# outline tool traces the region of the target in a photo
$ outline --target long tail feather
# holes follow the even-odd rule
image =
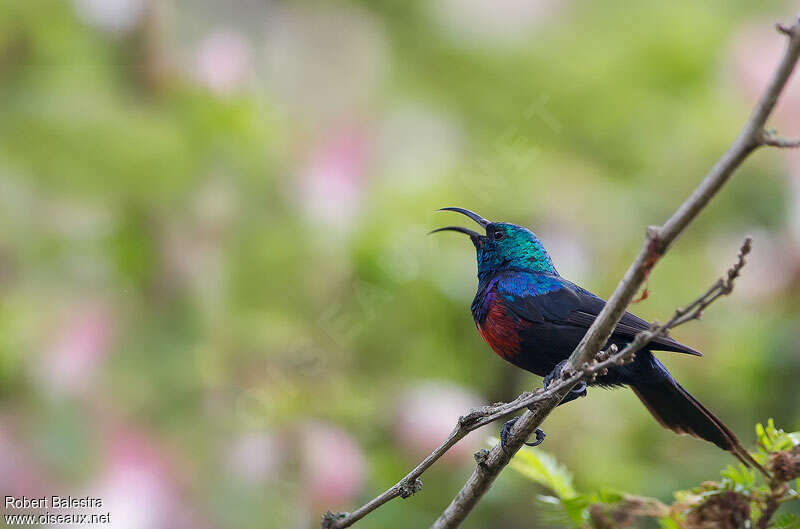
[[[741,444],[733,432],[718,418],[687,391],[658,363],[664,371],[665,376],[655,379],[651,378],[645,381],[637,381],[631,384],[632,389],[654,417],[662,426],[678,433],[690,435],[710,442],[725,450],[730,452],[746,466],[756,468],[769,478],[769,474],[747,451]]]

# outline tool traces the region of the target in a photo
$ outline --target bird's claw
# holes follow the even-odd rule
[[[519,418],[518,416],[505,423],[501,431],[500,436],[501,446],[504,451],[506,450],[507,440],[509,434],[514,425]],[[539,428],[536,428],[535,432],[536,441],[532,442],[524,442],[525,445],[533,447],[540,445],[544,440],[546,436],[545,432]]]
[[[536,437],[536,441],[532,442],[525,442],[524,444],[531,447],[534,447],[542,444],[546,436],[545,432],[541,428],[536,428],[534,433]]]
[[[558,363],[550,373],[544,377],[543,381],[543,385],[546,390],[552,382],[561,378],[563,369],[567,364],[569,360],[565,360]]]
[[[587,395],[587,387],[586,382],[582,381],[574,387],[564,398],[559,404],[560,405],[564,404],[571,401]]]
[[[564,398],[559,405],[587,395],[587,385],[585,381],[580,381]],[[556,365],[552,372],[544,377],[543,384],[545,389],[556,380],[561,378],[563,368],[568,364],[566,360]],[[508,436],[519,417],[515,417],[505,423],[500,433],[501,448],[506,449]],[[533,442],[525,442],[524,444],[532,447],[540,445],[544,440],[546,436],[545,432],[537,427],[535,431],[536,440]]]
[[[587,386],[585,381],[581,381],[566,395],[559,405],[561,405],[576,399],[587,395]],[[561,378],[563,369],[567,364],[568,360],[564,360],[556,365],[552,372],[543,378],[543,385],[546,390],[552,382]]]

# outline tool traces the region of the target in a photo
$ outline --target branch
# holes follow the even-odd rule
[[[497,420],[510,416],[519,410],[550,399],[564,388],[585,379],[589,381],[599,375],[605,374],[610,367],[623,364],[633,360],[636,352],[653,340],[668,333],[671,329],[701,317],[704,309],[721,297],[731,294],[736,279],[745,264],[745,256],[750,252],[752,241],[748,236],[741,246],[736,263],[704,293],[684,308],[676,310],[672,318],[663,325],[653,324],[650,330],[638,333],[632,342],[620,351],[615,345],[597,355],[595,361],[554,382],[547,390],[539,389],[533,393],[526,392],[510,403],[501,403],[472,410],[466,415],[461,417],[447,439],[401,480],[386,491],[352,513],[324,513],[322,529],[342,529],[348,527],[389,501],[397,497],[408,498],[422,488],[421,475],[453,446],[470,432]],[[484,462],[484,454],[478,451],[476,458],[480,464]]]
[[[560,380],[555,381],[545,390],[540,388],[523,394],[513,401],[475,409],[462,417],[446,440],[401,480],[383,493],[351,513],[325,513],[322,518],[322,529],[345,529],[395,497],[407,498],[422,488],[420,476],[452,447],[470,432],[494,421],[507,417],[524,408],[530,409],[519,419],[508,437],[505,452],[497,446],[491,451],[476,453],[477,467],[459,493],[433,525],[433,529],[457,527],[489,488],[496,477],[528,438],[571,389],[582,380],[594,377],[610,367],[632,360],[636,352],[658,336],[665,335],[671,329],[701,316],[703,310],[721,296],[728,295],[750,249],[750,239],[743,244],[737,263],[705,293],[685,308],[676,310],[674,316],[664,325],[654,324],[651,329],[640,333],[622,351],[613,346],[606,351],[599,352],[654,266],[684,229],[699,213],[749,154],[761,145],[770,145],[764,126],[800,55],[800,22],[789,29],[779,25],[779,30],[790,37],[789,46],[770,84],[741,133],[692,194],[663,226],[648,228],[644,247],[619,284],[606,305],[570,358],[571,369],[564,369]]]
[[[575,369],[591,362],[610,336],[636,293],[642,286],[655,265],[678,237],[706,206],[752,151],[764,144],[764,127],[800,56],[800,20],[790,27],[778,26],[779,31],[788,37],[787,48],[768,86],[738,137],[712,168],[700,184],[662,226],[648,228],[643,248],[629,268],[605,306],[570,357],[570,366]],[[510,433],[505,451],[499,446],[494,447],[483,464],[479,464],[460,491],[432,526],[433,529],[456,528],[468,515],[502,470],[527,439],[577,382],[577,380],[561,390],[552,398],[540,403],[523,414]]]

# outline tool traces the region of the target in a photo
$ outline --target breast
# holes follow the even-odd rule
[[[480,334],[486,343],[502,358],[513,363],[515,358],[520,352],[521,331],[529,326],[529,322],[520,319],[502,304],[492,292],[487,295],[485,317],[480,321],[476,319],[476,324]]]

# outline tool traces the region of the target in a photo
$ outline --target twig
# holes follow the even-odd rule
[[[661,227],[649,227],[642,250],[627,271],[605,306],[570,357],[570,365],[575,369],[590,362],[612,334],[613,330],[654,266],[677,238],[705,207],[752,151],[764,144],[764,127],[800,56],[800,20],[790,27],[778,26],[778,30],[788,37],[787,48],[768,86],[738,137],[712,168],[700,184]],[[456,527],[465,519],[498,475],[525,441],[578,381],[561,388],[553,398],[540,403],[534,408],[525,412],[510,432],[505,450],[498,446],[494,447],[483,464],[477,466],[463,487],[432,526],[433,529],[448,529]]]
[[[472,410],[466,415],[461,417],[447,439],[401,480],[371,501],[351,513],[336,513],[328,512],[323,515],[323,529],[342,529],[350,526],[385,503],[397,497],[407,498],[422,489],[421,475],[453,446],[470,432],[497,420],[507,417],[519,410],[549,399],[563,388],[584,379],[589,380],[606,372],[609,368],[633,360],[636,352],[654,339],[667,334],[669,330],[695,319],[700,318],[704,309],[720,297],[731,293],[736,279],[745,263],[744,257],[750,252],[752,240],[748,237],[741,246],[736,263],[703,294],[684,308],[676,310],[674,316],[664,325],[654,324],[650,330],[638,333],[632,342],[620,351],[614,344],[608,349],[597,354],[595,360],[550,385],[547,390],[539,389],[533,393],[524,393],[512,402],[492,405]]]
[[[772,518],[782,503],[781,501],[789,489],[788,483],[783,482],[774,481],[770,483],[770,491],[765,500],[762,512],[757,525],[758,529],[767,529]]]
[[[761,138],[761,144],[781,148],[796,148],[800,147],[800,139],[789,139],[780,137],[771,131],[764,131]]]

